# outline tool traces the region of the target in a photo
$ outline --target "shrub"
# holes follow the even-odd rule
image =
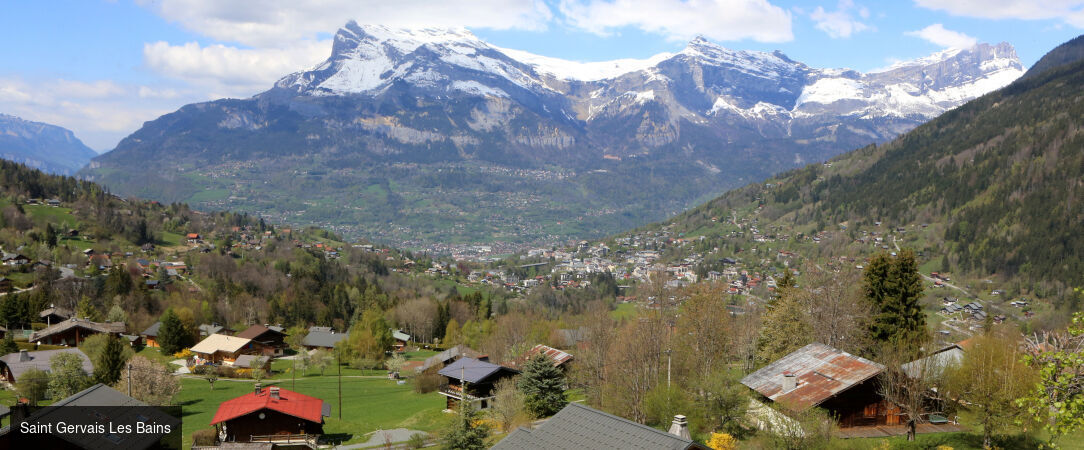
[[[216,434],[214,429],[201,429],[192,432],[193,446],[214,446],[216,439]]]
[[[180,359],[186,359],[190,358],[193,354],[189,348],[186,348],[172,355],[175,356],[173,357]]]
[[[416,433],[411,435],[409,439],[406,442],[407,447],[411,449],[420,449],[426,446],[427,442],[427,434],[423,433]]]
[[[414,389],[416,392],[424,394],[436,391],[442,383],[443,379],[440,375],[432,374],[423,374],[414,378]]]

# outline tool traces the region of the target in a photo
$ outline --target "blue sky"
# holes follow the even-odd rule
[[[1025,66],[1030,66],[1049,49],[1084,32],[1084,0],[823,1],[737,0],[327,0],[319,2],[272,0],[68,0],[41,2],[4,0],[0,24],[0,112],[68,127],[93,148],[106,151],[145,122],[189,103],[225,97],[248,97],[268,88],[280,76],[320,63],[329,53],[332,33],[348,20],[399,26],[464,26],[494,45],[555,57],[583,61],[647,57],[657,53],[678,51],[696,34],[733,49],[782,51],[793,59],[815,67],[843,67],[868,71],[944,49],[979,42],[1010,42]]]

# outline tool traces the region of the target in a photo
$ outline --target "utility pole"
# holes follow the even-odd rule
[[[672,351],[673,350],[670,349],[666,350],[667,358],[667,384],[668,390],[671,386],[671,355]]]
[[[340,420],[342,417],[342,401],[341,368],[341,349],[336,348],[336,358],[338,373],[338,384],[339,410],[338,414]]]
[[[132,365],[130,362],[127,365],[127,372],[128,370],[127,379],[127,383],[128,387],[127,389],[128,393],[128,396],[131,397],[132,393],[132,381],[131,377]]]
[[[295,354],[293,359],[291,359],[292,367],[291,369],[292,379],[291,389],[296,391],[296,362],[297,354],[296,356]]]

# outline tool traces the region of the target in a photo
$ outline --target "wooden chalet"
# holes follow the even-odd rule
[[[798,412],[813,407],[821,407],[837,417],[839,428],[882,425],[900,425],[906,421],[898,407],[885,400],[878,392],[877,378],[886,368],[882,365],[820,343],[812,343],[781,358],[742,379],[741,383],[753,390],[760,396],[762,401],[777,403],[792,411]]]
[[[93,373],[94,367],[88,356],[77,348],[69,348],[65,349],[33,351],[22,350],[0,357],[0,378],[11,384],[16,383],[21,375],[32,368],[47,372],[51,371],[51,361],[54,356],[62,354],[73,354],[80,358],[83,370],[88,374]]]
[[[475,409],[488,409],[494,397],[493,390],[496,383],[502,379],[519,374],[518,370],[467,357],[463,357],[441,369],[438,374],[445,377],[445,382],[439,387],[439,392],[446,397],[446,409],[456,409],[460,402],[466,401]]]
[[[392,330],[393,338],[394,338],[393,349],[395,352],[400,353],[405,352],[408,344],[411,339],[411,336],[405,333],[400,330]]]
[[[48,326],[65,321],[74,316],[73,310],[67,308],[51,305],[50,308],[44,309],[39,313],[40,321],[46,323]]]
[[[320,349],[329,350],[334,348],[337,343],[349,337],[349,333],[337,333],[330,327],[324,327],[314,326],[309,328],[309,332],[303,339],[301,343],[307,350],[315,350]]]
[[[318,437],[323,434],[323,418],[330,416],[330,405],[318,398],[308,396],[274,386],[264,389],[258,382],[253,392],[221,403],[210,424],[216,427],[217,434],[222,442],[289,444],[314,448]]]
[[[159,330],[161,326],[161,321],[154,323],[140,334],[140,336],[143,340],[144,345],[148,347],[159,347],[157,340]]]
[[[251,340],[255,351],[266,356],[282,356],[284,349],[288,346],[284,340],[287,335],[282,327],[262,325],[253,325],[236,335],[237,337]]]
[[[196,365],[205,364],[232,364],[240,356],[244,354],[251,354],[255,352],[254,345],[251,339],[242,338],[237,336],[230,336],[218,334],[212,334],[189,349],[194,355]]]
[[[30,334],[29,342],[41,344],[68,346],[78,346],[86,337],[96,334],[111,334],[118,337],[127,330],[124,322],[106,322],[102,323],[76,318],[71,318]]]

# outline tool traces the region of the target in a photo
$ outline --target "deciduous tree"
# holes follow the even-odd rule
[[[1030,394],[1020,400],[1021,404],[1027,407],[1030,414],[1045,419],[1044,427],[1050,434],[1049,443],[1053,446],[1058,439],[1084,427],[1084,313],[1076,313],[1069,327],[1062,331],[1037,333],[1026,340],[1029,354],[1026,359],[1029,364],[1038,369],[1039,379]]]
[[[131,371],[130,377],[131,381],[131,396],[150,405],[170,405],[174,396],[179,392],[181,387],[179,378],[173,375],[168,367],[141,356],[137,355],[130,360],[124,374],[117,385],[117,389],[122,392],[128,392],[129,386],[129,380],[128,371]]]
[[[55,400],[66,398],[88,387],[91,381],[90,377],[83,368],[83,360],[78,355],[70,353],[61,353],[53,356],[50,361],[49,386],[48,390],[51,396]]]
[[[945,389],[955,399],[966,400],[971,410],[977,413],[976,420],[982,426],[983,448],[993,448],[992,436],[1017,420],[1025,420],[1029,417],[1024,406],[1016,401],[1027,395],[1037,381],[1035,371],[1023,361],[1023,354],[1018,351],[1018,342],[1009,336],[1007,330],[996,330],[973,338],[958,367],[949,369]]]

